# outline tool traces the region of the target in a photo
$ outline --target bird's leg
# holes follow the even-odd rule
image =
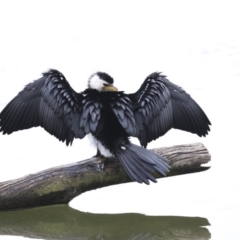
[[[96,168],[98,172],[103,173],[104,171],[105,160],[106,162],[107,158],[102,155],[99,149],[97,149],[97,154],[93,157],[97,158],[98,161],[95,163],[97,163],[96,167],[98,168]]]
[[[98,149],[97,148],[97,153],[94,157],[98,158],[102,163],[106,161],[107,158],[101,154],[100,150]]]
[[[94,157],[98,159],[100,161],[102,162],[100,163],[104,163],[103,164],[108,162],[109,160],[112,161],[110,160],[114,158],[112,157],[107,157],[102,154],[99,150],[100,149],[97,149],[97,153]]]
[[[97,155],[96,153],[95,157],[100,157],[101,155],[100,151],[99,150],[98,148],[97,151]]]

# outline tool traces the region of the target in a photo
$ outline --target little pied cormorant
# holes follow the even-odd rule
[[[202,136],[207,135],[211,124],[206,115],[200,107],[183,89],[172,83],[161,73],[155,72],[149,75],[145,80],[137,92],[130,94],[126,94],[113,86],[114,79],[107,74],[102,72],[97,72],[90,77],[88,83],[88,87],[85,91],[78,93],[73,90],[66,79],[63,74],[56,70],[51,69],[45,72],[41,78],[30,83],[14,98],[7,105],[0,114],[0,131],[4,134],[10,134],[15,131],[41,126],[48,132],[68,145],[72,143],[75,138],[83,138],[88,134],[92,136],[95,141],[98,152],[107,157],[114,156],[119,159],[130,178],[134,181],[149,184],[149,180],[156,182],[152,172],[157,172],[164,176],[170,170],[165,158],[145,149],[148,143],[163,135],[172,128],[180,129],[186,131]],[[142,147],[130,143],[129,136],[137,137]]]

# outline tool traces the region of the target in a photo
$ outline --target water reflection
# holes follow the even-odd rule
[[[90,239],[101,240],[112,239],[116,240],[120,239],[135,240],[180,239],[199,239],[203,240],[211,238],[210,232],[203,226],[208,226],[210,225],[207,219],[196,217],[181,217],[159,216],[147,216],[139,214],[93,214],[80,212],[69,207],[70,206],[59,206],[38,208],[20,211],[8,212],[0,212],[0,235],[22,236],[30,238],[55,239],[77,239],[86,240]]]

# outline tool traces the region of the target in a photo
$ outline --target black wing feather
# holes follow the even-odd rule
[[[0,131],[4,134],[10,134],[15,131],[26,129],[33,127],[41,126],[48,132],[67,144],[72,143],[74,138],[83,138],[87,133],[96,131],[100,115],[101,104],[92,96],[87,93],[76,93],[71,87],[63,75],[59,71],[51,69],[47,72],[45,72],[41,78],[27,85],[3,110],[0,114]]]
[[[82,138],[89,133],[93,133],[96,131],[99,121],[101,114],[101,110],[103,106],[102,102],[100,101],[99,96],[97,91],[93,91],[85,90],[82,95],[82,101],[81,114],[77,116],[77,121],[74,122],[73,129],[77,129],[76,135],[80,138]]]
[[[134,116],[139,132],[138,137],[142,146],[146,147],[149,142],[163,135],[172,128],[174,128],[198,134],[200,136],[205,136],[210,130],[209,126],[211,124],[206,115],[197,103],[182,89],[168,80],[165,76],[160,73],[155,72],[148,76],[140,88],[136,93],[127,95],[132,100]]]
[[[201,137],[202,136],[206,136],[210,130],[211,123],[206,115],[199,105],[192,99],[190,95],[183,90],[183,89],[171,82],[165,77],[158,75],[157,78],[160,81],[168,88],[170,92],[172,105],[173,109],[173,126],[171,127],[178,129],[183,130],[194,133]]]
[[[109,95],[113,95],[113,97],[111,99],[110,106],[112,110],[116,116],[119,122],[125,130],[130,136],[138,136],[138,129],[135,120],[133,112],[132,103],[128,96],[122,92],[118,92],[117,94],[109,92]]]
[[[134,116],[138,125],[139,133],[138,137],[142,146],[146,147],[147,143],[165,134],[167,130],[169,130],[172,124],[172,106],[170,97],[170,93],[163,83],[150,75],[144,82],[138,91],[134,94],[128,94],[133,103],[134,112]]]

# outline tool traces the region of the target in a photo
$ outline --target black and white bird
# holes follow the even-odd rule
[[[116,157],[120,161],[130,178],[134,181],[149,184],[149,180],[156,182],[153,172],[157,172],[163,176],[170,170],[165,158],[145,149],[148,143],[163,135],[172,128],[180,129],[186,131],[202,136],[207,135],[211,124],[207,116],[196,102],[183,89],[172,83],[161,73],[155,72],[149,75],[145,80],[137,92],[130,94],[123,93],[113,86],[114,79],[107,74],[102,72],[97,72],[90,77],[88,83],[88,88],[80,93],[75,92],[71,87],[63,74],[56,70],[52,69],[44,73],[41,78],[30,83],[14,98],[7,105],[0,114],[0,131],[4,134],[10,134],[16,131],[41,126],[48,132],[68,145],[72,143],[75,138],[84,138],[87,134],[92,137],[100,154],[106,157]],[[132,144],[128,138],[132,136],[138,138],[142,147]]]

